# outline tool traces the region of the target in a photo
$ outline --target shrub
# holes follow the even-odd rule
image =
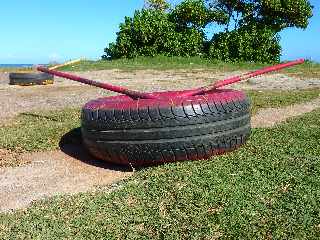
[[[280,61],[281,47],[279,43],[280,38],[278,34],[273,30],[269,28],[256,25],[252,25],[248,26],[243,26],[239,29],[228,32],[224,32],[216,34],[213,38],[210,44],[209,48],[208,57],[214,59],[225,61],[241,62],[246,61],[253,62],[272,63]]]
[[[203,32],[192,28],[183,28],[177,29],[177,25],[169,20],[169,14],[159,10],[149,9],[143,9],[143,10],[135,12],[133,18],[127,17],[125,18],[125,22],[120,24],[120,30],[117,34],[117,38],[115,43],[111,43],[105,50],[105,54],[102,58],[114,59],[123,57],[130,58],[138,56],[154,56],[160,54],[170,56],[193,56],[201,54],[203,50],[203,42],[204,36]]]

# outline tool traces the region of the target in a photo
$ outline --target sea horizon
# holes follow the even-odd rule
[[[31,67],[35,64],[22,63],[24,64],[0,64],[0,68],[24,68]]]

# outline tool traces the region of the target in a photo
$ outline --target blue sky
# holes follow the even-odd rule
[[[57,0],[53,1],[45,0],[5,0],[1,2],[0,15],[0,27],[1,31],[0,40],[0,63],[46,63],[52,61],[63,61],[83,57],[93,59],[97,59],[103,54],[103,50],[108,43],[115,40],[119,23],[123,21],[124,16],[132,16],[135,9],[143,8],[143,0],[63,0],[65,1]],[[307,30],[295,29],[290,29],[284,30],[281,34],[281,44],[283,48],[283,60],[289,60],[302,57],[314,60],[320,62],[320,13],[320,2],[317,0],[310,0],[314,7],[314,15]],[[179,0],[172,0],[176,2]]]

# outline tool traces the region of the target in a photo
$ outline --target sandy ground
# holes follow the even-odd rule
[[[73,194],[93,190],[100,186],[107,186],[112,184],[133,174],[132,170],[118,166],[114,166],[94,159],[85,151],[79,146],[68,145],[63,151],[55,151],[25,154],[19,157],[30,163],[24,166],[13,168],[0,168],[0,212],[7,212],[11,210],[24,208],[30,205],[33,201],[64,194]]]
[[[58,195],[79,193],[93,190],[100,186],[107,186],[133,174],[132,169],[126,169],[104,163],[94,159],[80,146],[69,145],[58,151],[18,155],[4,150],[0,151],[0,157],[19,157],[22,161],[29,164],[14,168],[0,168],[0,213],[27,207],[34,201]],[[27,87],[8,86],[7,75],[0,73],[0,122],[7,120],[22,112],[43,109],[57,109],[69,106],[80,106],[89,100],[109,93],[102,90],[67,81],[62,79],[56,79],[55,85]],[[137,71],[128,73],[115,70],[105,70],[107,71],[85,72],[81,73],[82,76],[98,79],[111,83],[130,87],[134,89],[147,90],[185,89],[200,86],[225,77],[240,73],[238,72],[222,74],[203,71],[166,71],[162,72],[152,71]],[[302,80],[288,77],[282,74],[273,74],[232,86],[237,89],[302,89],[316,87],[320,87],[320,80]],[[263,109],[253,116],[252,123],[254,127],[270,127],[277,123],[285,121],[287,118],[300,115],[320,107],[320,98],[307,103],[295,105],[280,109]]]
[[[320,97],[309,102],[301,104],[297,104],[282,108],[268,108],[260,110],[256,115],[252,117],[251,123],[253,128],[267,128],[275,126],[275,125],[283,122],[290,118],[294,117],[299,116],[312,111],[318,108],[320,108]]]

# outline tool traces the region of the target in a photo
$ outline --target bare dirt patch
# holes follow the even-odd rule
[[[0,70],[0,84],[8,84],[9,82],[9,73],[5,72],[1,72]]]
[[[67,194],[72,194],[94,190],[96,187],[109,185],[131,175],[132,170],[110,165],[96,160],[91,157],[82,149],[77,146],[69,145],[69,151],[78,153],[76,154],[82,158],[77,158],[69,155],[61,151],[56,151],[24,154],[20,157],[31,163],[22,167],[10,168],[4,168],[0,169],[0,212],[6,212],[12,210],[24,208],[28,206],[34,201],[58,195]]]
[[[306,103],[301,104],[297,104],[282,108],[269,108],[260,110],[252,119],[252,127],[256,128],[260,127],[261,128],[273,127],[277,124],[284,122],[288,119],[294,117],[299,116],[312,111],[318,108],[320,108],[320,98],[318,98]]]
[[[29,163],[28,162],[28,160],[26,159],[21,158],[20,153],[17,151],[12,151],[5,149],[0,149],[0,168],[4,167],[13,166],[18,166]]]

